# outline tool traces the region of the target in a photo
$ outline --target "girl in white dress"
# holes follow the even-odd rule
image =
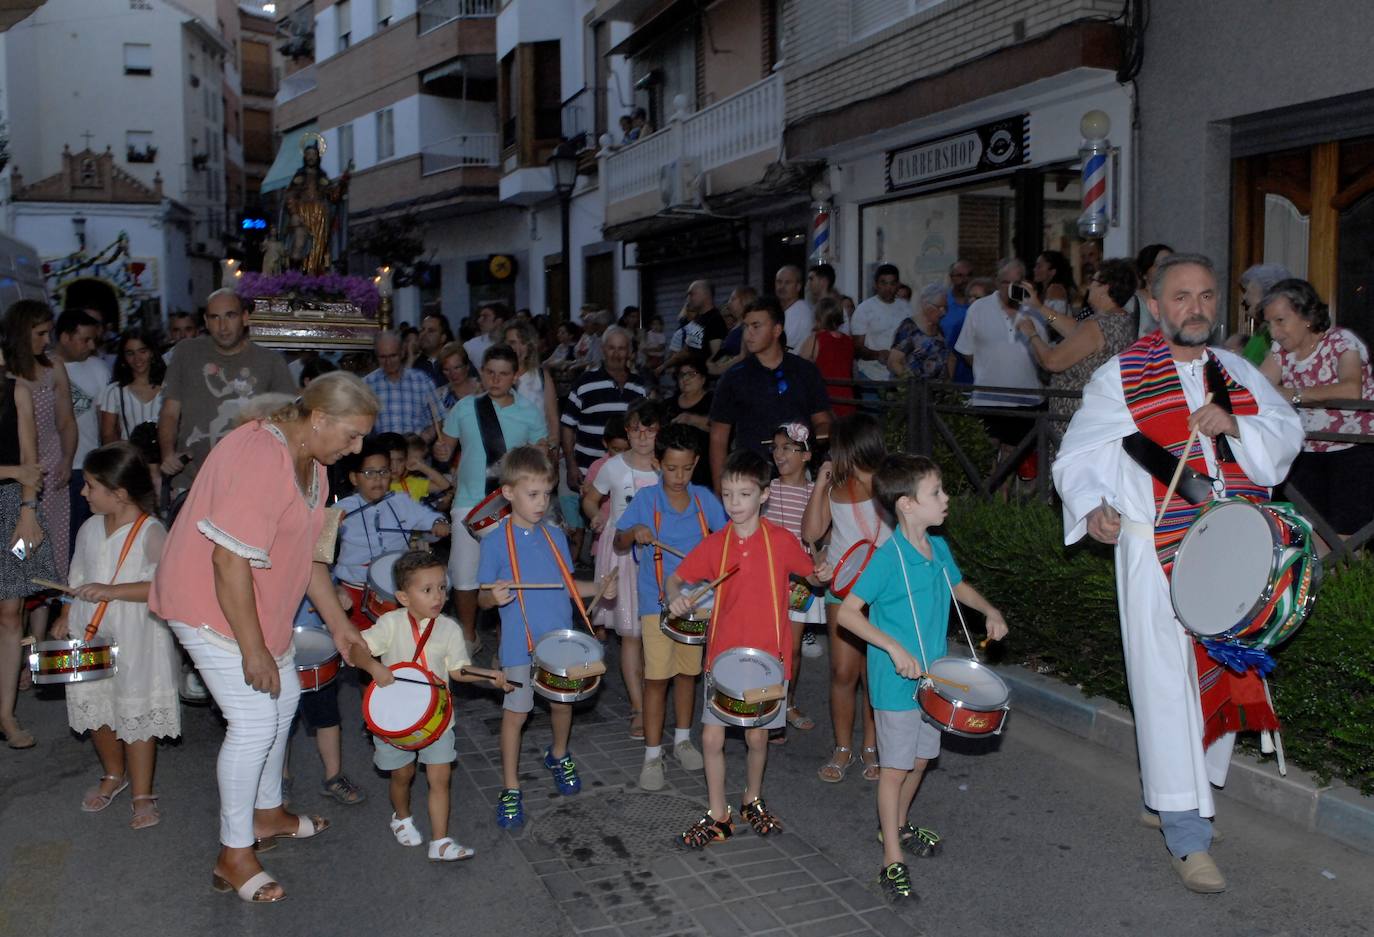
[[[177,692],[178,663],[173,636],[165,624],[148,610],[148,592],[167,532],[155,515],[155,499],[146,463],[131,443],[117,442],[93,450],[84,461],[85,485],[82,492],[94,514],[79,530],[69,576],[75,599],[64,607],[51,633],[56,637],[81,637],[96,615],[100,615],[98,635],[119,645],[118,668],[113,678],[69,685],[66,690],[69,724],[76,732],[90,732],[104,775],[82,800],[82,811],[97,812],[106,808],[126,787],[132,787],[133,829],[153,827],[160,819],[153,783],[157,739],[180,736],[180,719]]]

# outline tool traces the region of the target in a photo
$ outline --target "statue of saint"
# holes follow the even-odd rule
[[[263,243],[262,254],[262,273],[266,275],[273,275],[281,273],[285,266],[285,245],[278,237],[276,227],[271,226],[267,237]]]
[[[287,233],[285,245],[287,258],[291,268],[313,275],[329,272],[336,255],[333,242],[336,223],[343,227],[347,219],[338,217],[347,189],[349,174],[347,169],[338,180],[331,181],[319,164],[325,144],[319,134],[309,134],[302,140],[303,165],[294,175],[286,191],[284,206]]]

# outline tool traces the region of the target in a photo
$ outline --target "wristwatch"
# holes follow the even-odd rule
[[[1058,317],[1055,313],[1051,312],[1047,312],[1045,315],[1045,319],[1047,323],[1052,325]]]

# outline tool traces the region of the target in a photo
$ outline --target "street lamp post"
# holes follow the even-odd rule
[[[548,161],[552,176],[553,186],[559,198],[560,206],[561,246],[563,261],[563,272],[560,298],[563,316],[571,317],[571,273],[570,204],[578,173],[578,159],[573,146],[566,141],[556,148]],[[552,324],[556,327],[561,319],[556,316]]]

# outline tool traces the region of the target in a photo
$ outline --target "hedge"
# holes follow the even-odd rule
[[[991,502],[967,495],[954,498],[945,532],[967,578],[1005,613],[1012,633],[995,654],[1006,662],[1026,663],[1080,687],[1088,694],[1104,696],[1129,706],[1117,610],[1111,549],[1095,543],[1064,547],[1060,509],[1039,503]],[[1276,655],[1278,666],[1269,680],[1282,724],[1286,759],[1313,773],[1323,784],[1337,776],[1366,794],[1374,794],[1374,561],[1366,551],[1351,564],[1326,576],[1310,619]],[[947,476],[958,469],[944,461]]]

